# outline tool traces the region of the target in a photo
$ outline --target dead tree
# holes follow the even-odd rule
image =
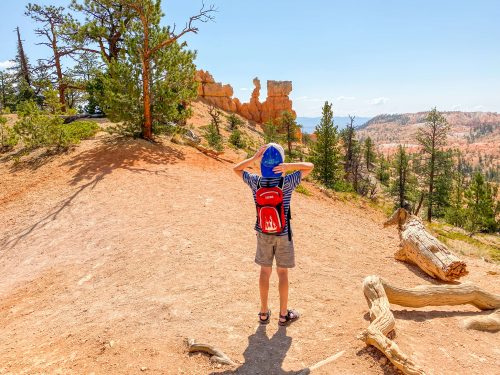
[[[212,104],[209,108],[209,111],[208,111],[211,118],[211,122],[215,127],[218,135],[220,135],[220,128],[222,112],[214,106]]]
[[[394,213],[383,225],[386,226],[394,224],[398,225],[400,239],[401,241],[399,250],[393,255],[397,260],[409,262],[415,264],[426,273],[431,276],[446,281],[452,281],[468,274],[466,267],[466,263],[461,260],[454,254],[441,242],[428,232],[419,217],[411,214],[403,208],[399,208]]]
[[[395,319],[390,309],[390,303],[408,307],[415,307],[471,304],[481,310],[498,309],[491,314],[468,318],[462,323],[465,328],[492,331],[500,331],[500,295],[493,294],[485,291],[471,283],[466,283],[458,285],[423,285],[412,288],[400,288],[392,285],[377,276],[367,276],[363,283],[363,292],[368,303],[371,323],[366,330],[359,334],[358,338],[368,344],[376,347],[398,368],[405,374],[414,375],[422,375],[426,372],[410,357],[403,352],[394,341],[386,336],[395,329]]]

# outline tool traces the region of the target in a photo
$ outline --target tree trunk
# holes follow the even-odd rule
[[[390,308],[390,303],[408,307],[417,307],[470,304],[482,310],[498,309],[488,316],[483,315],[466,319],[463,324],[466,328],[493,331],[498,331],[500,327],[500,295],[491,294],[470,283],[466,283],[458,285],[423,285],[408,289],[395,287],[377,276],[368,276],[363,283],[363,291],[369,307],[371,323],[366,330],[359,334],[358,338],[380,350],[391,362],[405,374],[414,375],[421,375],[426,373],[418,365],[399,348],[397,344],[386,336],[395,328],[395,320]]]
[[[152,140],[152,130],[151,107],[149,82],[150,64],[148,57],[143,57],[143,67],[142,71],[143,75],[143,95],[144,117],[144,122],[142,132],[143,139]]]
[[[419,217],[412,215],[403,208],[399,208],[384,225],[398,224],[399,233],[401,242],[399,250],[394,255],[397,260],[406,261],[415,264],[426,273],[431,276],[446,281],[452,281],[468,274],[466,267],[466,263],[462,261],[455,255],[442,243],[428,232]]]

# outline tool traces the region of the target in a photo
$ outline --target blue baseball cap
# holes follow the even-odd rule
[[[262,156],[261,163],[261,176],[271,178],[281,177],[282,173],[274,173],[273,168],[280,164],[284,162],[284,150],[279,144],[273,143],[268,143],[267,147]]]

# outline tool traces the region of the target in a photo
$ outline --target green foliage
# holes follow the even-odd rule
[[[10,149],[16,145],[18,141],[18,138],[16,134],[13,130],[13,129],[9,127],[6,125],[7,121],[6,117],[0,116],[0,151],[2,151]]]
[[[300,125],[297,124],[295,119],[293,115],[288,111],[284,111],[281,116],[280,121],[281,132],[284,133],[284,139],[287,144],[288,148],[288,154],[291,158],[292,154],[292,143],[298,141],[297,135],[299,128],[300,130]]]
[[[433,194],[433,215],[436,217],[443,217],[450,204],[450,198],[453,185],[453,166],[452,153],[449,151],[436,151],[435,183]]]
[[[500,206],[499,202],[495,200],[498,188],[493,186],[485,181],[483,176],[479,173],[475,173],[472,178],[469,188],[465,191],[466,205],[465,217],[466,215],[465,228],[472,234],[478,232],[496,232],[499,228],[499,223],[496,219],[496,217],[500,211]]]
[[[364,146],[364,150],[363,148],[364,153],[364,157],[366,165],[367,170],[370,171],[376,160],[376,156],[374,143],[370,137],[365,138]]]
[[[217,129],[214,123],[210,123],[205,130],[205,137],[209,145],[209,146],[218,151],[222,151],[223,149],[223,138],[217,131]]]
[[[390,174],[389,170],[390,166],[389,159],[385,158],[383,154],[380,154],[378,158],[378,164],[376,170],[376,177],[380,182],[383,185],[388,186],[388,185],[390,178]]]
[[[95,123],[88,121],[79,121],[69,124],[63,124],[63,120],[60,117],[41,111],[34,102],[23,102],[18,107],[18,112],[20,119],[15,123],[14,130],[19,137],[26,149],[34,149],[40,147],[56,148],[57,149],[66,148],[73,144],[77,144],[82,139],[93,136],[99,128]]]
[[[44,101],[44,105],[48,112],[52,114],[57,115],[62,113],[62,108],[61,104],[59,100],[58,92],[51,86],[53,85],[49,83],[48,87],[43,91]]]
[[[264,132],[264,141],[267,143],[280,143],[282,139],[282,137],[279,133],[279,131],[278,126],[274,124],[272,120],[267,121],[262,127]]]
[[[230,137],[229,138],[229,142],[237,148],[242,148],[246,147],[246,143],[244,139],[241,131],[237,128],[235,128],[231,133]]]
[[[151,90],[154,94],[151,98],[151,109],[153,121],[153,130],[159,128],[154,124],[164,124],[170,122],[181,122],[191,115],[186,103],[195,98],[197,94],[196,83],[193,78],[196,70],[194,63],[195,52],[185,50],[184,45],[174,43],[166,48],[158,51],[153,57],[152,70]],[[139,41],[135,39],[133,35],[128,35],[124,40],[129,49],[130,53],[118,61],[113,61],[109,66],[109,74],[101,76],[104,87],[103,95],[100,101],[103,106],[103,110],[112,121],[123,123],[115,129],[124,135],[139,136],[144,122],[144,111],[142,99],[142,85],[140,60],[137,50]],[[154,38],[167,37],[163,28],[154,32]]]
[[[466,165],[460,152],[457,152],[457,162],[452,171],[452,186],[450,194],[449,205],[445,212],[444,220],[453,225],[464,228],[466,219],[466,215],[464,203],[464,196],[466,172],[465,173]]]
[[[229,130],[233,131],[239,127],[244,124],[240,117],[233,113],[232,113],[228,116],[227,117],[228,124],[229,126]]]
[[[319,125],[316,126],[315,132],[317,137],[317,141],[313,146],[311,152],[311,160],[314,164],[313,176],[328,188],[344,188],[343,183],[341,181],[341,168],[340,161],[341,157],[339,147],[339,138],[336,125],[334,127],[332,104],[325,101],[322,111],[322,117]]]
[[[442,167],[447,163],[440,163],[439,158],[444,156],[439,154],[442,147],[446,145],[446,139],[450,126],[444,116],[434,108],[427,114],[425,126],[419,129],[416,138],[423,150],[422,155],[423,156],[421,174],[427,187],[427,220],[431,221],[433,214],[433,210],[437,204],[439,214],[443,214],[439,207],[443,200],[439,196],[444,194],[443,191],[436,193],[436,176],[443,172]],[[444,185],[449,186],[449,184]]]
[[[295,191],[301,194],[308,196],[312,196],[312,194],[303,184],[299,184],[296,189]]]
[[[392,165],[392,170],[393,178],[390,183],[389,190],[390,194],[394,197],[395,204],[395,208],[404,207],[409,208],[411,212],[417,200],[418,193],[417,190],[417,182],[411,168],[411,158],[408,154],[403,146],[399,144],[398,151],[394,157]]]

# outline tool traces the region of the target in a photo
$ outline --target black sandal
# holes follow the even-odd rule
[[[268,324],[270,322],[271,310],[267,310],[269,311],[266,313],[259,312],[258,314],[259,318],[258,319],[261,324]],[[262,319],[262,316],[266,316],[266,319]]]
[[[279,325],[282,326],[286,326],[299,319],[300,317],[299,313],[296,311],[292,309],[288,309],[286,315],[281,315],[280,313],[280,318],[278,322]],[[280,320],[282,319],[285,319],[285,321]]]

